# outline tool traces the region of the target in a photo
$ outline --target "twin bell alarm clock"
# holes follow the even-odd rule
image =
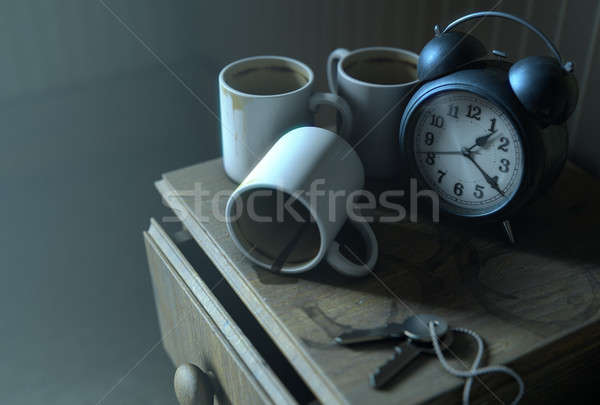
[[[441,31],[435,26],[435,37],[426,44],[419,57],[418,74],[421,85],[409,101],[403,115],[399,133],[402,155],[421,186],[435,191],[440,197],[440,209],[447,214],[471,221],[501,221],[510,240],[515,242],[508,220],[516,212],[554,182],[566,162],[568,146],[568,135],[565,122],[575,108],[578,96],[578,89],[571,62],[563,63],[557,49],[547,37],[531,24],[515,16],[500,12],[489,11],[469,14],[454,21]],[[497,17],[517,22],[537,34],[551,51],[552,56],[529,56],[511,63],[504,53],[496,50],[489,52],[477,38],[469,34],[453,30],[456,26],[470,20],[484,17]]]

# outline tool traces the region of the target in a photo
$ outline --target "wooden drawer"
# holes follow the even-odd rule
[[[176,366],[191,363],[212,377],[210,379],[218,404],[298,404],[296,401],[214,295],[210,288],[200,277],[181,252],[156,221],[151,220],[150,228],[144,235],[147,253],[164,347]]]

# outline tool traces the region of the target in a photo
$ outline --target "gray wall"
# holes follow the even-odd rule
[[[2,3],[0,47],[5,61],[0,68],[0,103],[10,103],[17,99],[66,88],[158,66],[156,58],[119,22],[118,17],[169,66],[193,59],[200,65],[183,80],[193,80],[210,87],[220,66],[237,58],[261,53],[284,54],[302,59],[314,68],[323,84],[323,62],[330,50],[339,46],[353,48],[375,44],[399,46],[418,51],[431,37],[433,24],[443,24],[469,11],[493,8],[514,13],[533,22],[557,43],[564,57],[576,61],[576,73],[580,81],[581,95],[578,111],[571,120],[573,155],[582,165],[600,174],[600,164],[593,157],[593,151],[600,147],[600,141],[590,134],[593,130],[593,111],[600,85],[595,73],[600,65],[600,55],[596,52],[600,33],[600,10],[596,1],[538,0],[426,1],[316,1],[294,2],[260,1],[222,1],[216,2],[127,0],[68,0],[56,1],[23,0]],[[491,46],[506,50],[514,57],[546,52],[538,39],[527,30],[499,20],[488,20],[474,30]],[[201,96],[215,109],[214,91]]]
[[[283,54],[303,60],[315,69],[320,87],[324,88],[323,64],[329,51],[340,46],[351,48],[378,44],[397,46],[419,51],[431,36],[434,23],[444,24],[470,10],[491,8],[496,1],[218,1],[104,0],[107,8],[98,0],[18,0],[0,2],[0,119],[3,143],[0,149],[0,210],[2,221],[0,252],[4,264],[0,286],[0,403],[22,404],[174,403],[170,382],[172,369],[162,349],[151,350],[160,339],[141,237],[150,216],[160,217],[164,211],[151,184],[162,172],[220,155],[217,121],[172,74],[176,74],[212,110],[217,112],[216,77],[221,66],[234,59],[257,54]],[[498,8],[529,18],[558,43],[565,58],[575,59],[582,92],[578,111],[570,121],[573,157],[581,164],[600,175],[600,162],[594,157],[600,150],[600,141],[595,134],[597,96],[600,92],[598,44],[600,5],[592,1],[505,1]],[[521,28],[489,20],[475,30],[489,44],[518,56],[529,52],[544,53],[538,40]],[[152,53],[169,65],[170,73]]]

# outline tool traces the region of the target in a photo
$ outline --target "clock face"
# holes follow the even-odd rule
[[[442,206],[452,213],[465,216],[481,216],[493,213],[503,207],[513,198],[521,183],[524,169],[524,155],[520,135],[511,120],[499,106],[485,98],[466,91],[447,91],[434,96],[423,102],[416,112],[412,146],[412,151],[419,174],[428,186],[440,196]]]

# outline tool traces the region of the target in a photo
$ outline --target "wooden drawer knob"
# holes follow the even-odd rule
[[[210,376],[201,370],[197,366],[187,363],[179,366],[175,372],[174,381],[174,385],[175,393],[180,405],[213,405],[214,391]]]

